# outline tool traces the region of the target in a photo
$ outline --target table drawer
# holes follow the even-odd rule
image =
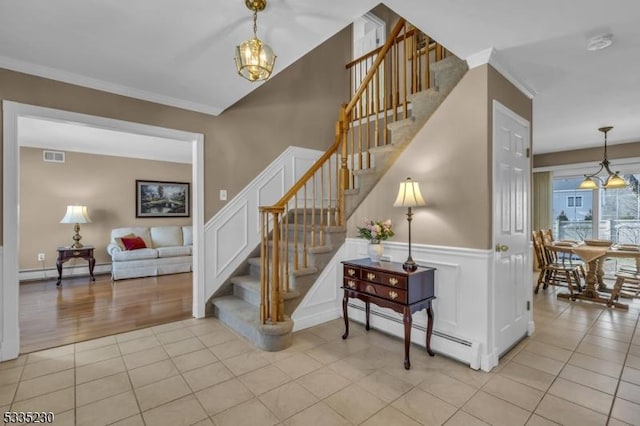
[[[85,249],[79,248],[81,249],[68,250],[62,251],[61,254],[62,259],[67,259],[81,257],[87,257],[91,256],[92,252],[93,249]]]
[[[407,303],[407,292],[404,290],[368,282],[346,278],[344,278],[344,287],[350,289],[364,293],[370,294],[378,297],[400,303]]]
[[[355,268],[350,266],[344,266],[344,270],[343,274],[345,278],[358,279],[360,279],[361,270],[359,268]]]

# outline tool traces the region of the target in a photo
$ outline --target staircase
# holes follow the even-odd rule
[[[344,242],[346,235],[345,221],[389,168],[467,71],[466,63],[447,53],[442,47],[401,19],[392,32],[385,46],[363,57],[371,66],[350,103],[342,107],[334,144],[284,197],[274,206],[262,207],[262,242],[259,253],[247,260],[247,264],[211,299],[214,315],[262,349],[269,351],[281,350],[291,345],[293,324],[290,317],[321,272]],[[403,55],[408,61],[399,61]]]

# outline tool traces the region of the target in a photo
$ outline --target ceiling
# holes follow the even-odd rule
[[[491,53],[490,62],[532,96],[534,105],[533,144],[534,154],[602,145],[602,136],[596,129],[607,124],[615,127],[609,135],[610,144],[640,141],[640,5],[636,0],[564,0],[515,1],[511,0],[387,0],[383,3],[439,41],[455,54],[474,63]],[[117,0],[3,0],[0,5],[0,67],[6,68],[215,115],[219,114],[259,85],[237,77],[232,59],[234,46],[251,35],[251,14],[240,0],[139,0],[132,2]],[[266,10],[258,15],[258,35],[273,47],[277,55],[276,72],[280,71],[379,3],[374,0],[269,0]],[[592,52],[585,50],[588,37],[611,32],[615,43],[605,50]]]

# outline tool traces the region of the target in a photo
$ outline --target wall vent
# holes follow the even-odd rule
[[[44,150],[43,153],[43,159],[45,162],[49,162],[64,163],[65,161],[65,152]]]

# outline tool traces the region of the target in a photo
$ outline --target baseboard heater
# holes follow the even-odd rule
[[[433,330],[431,335],[435,335],[439,337],[468,347],[472,347],[472,342],[434,330]],[[395,322],[399,324],[403,324],[402,320],[396,317],[377,311],[373,309],[370,309],[370,314]],[[361,306],[352,303],[348,303],[349,307],[365,312],[365,308]],[[426,327],[420,325],[412,324],[412,328],[419,330],[426,333]]]

